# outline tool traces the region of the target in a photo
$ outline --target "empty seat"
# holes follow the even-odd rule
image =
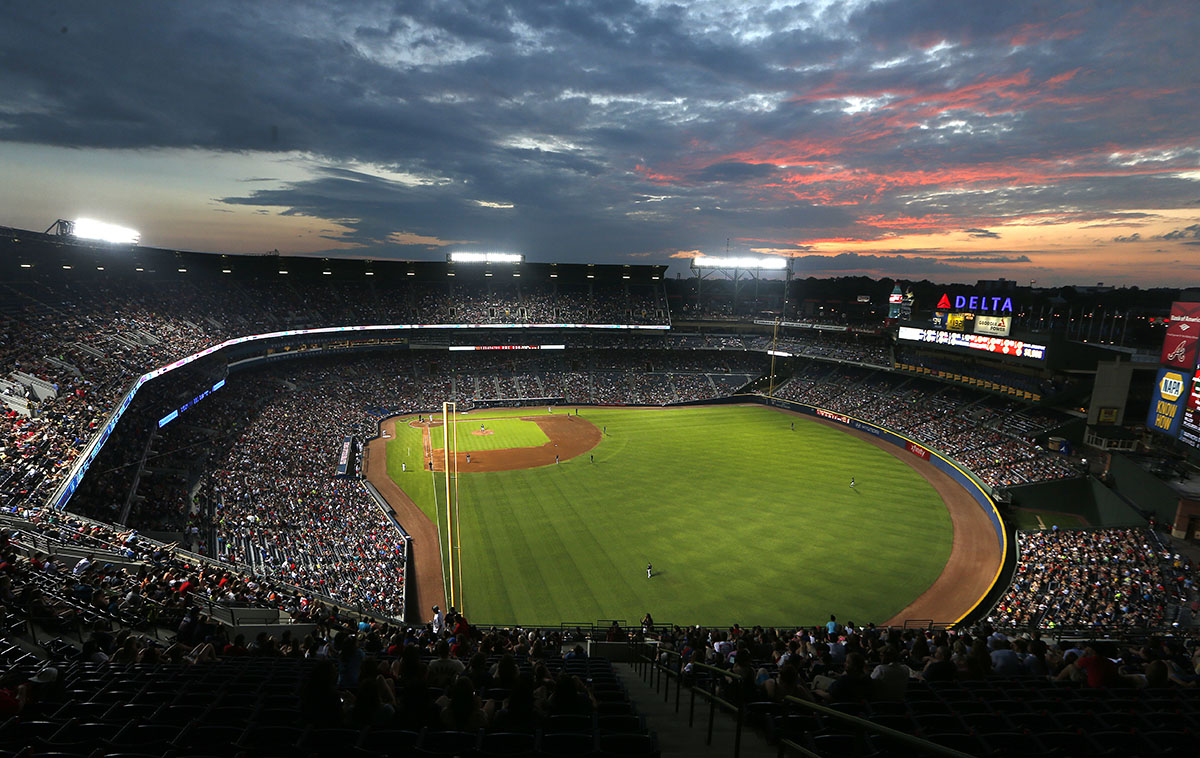
[[[656,737],[651,734],[600,734],[596,741],[596,747],[601,756],[641,758],[658,758],[659,752]]]
[[[423,754],[433,756],[458,756],[473,753],[479,741],[479,735],[473,732],[455,731],[437,731],[427,730],[422,734],[417,746]]]
[[[603,732],[634,733],[645,733],[645,723],[641,717],[631,714],[611,715],[599,716],[596,721],[596,728]]]
[[[509,756],[522,756],[530,754],[534,751],[536,744],[536,739],[534,735],[525,733],[504,732],[484,733],[479,744],[479,753],[487,758]]]
[[[559,758],[569,758],[576,756],[589,755],[594,752],[594,740],[592,734],[576,733],[555,733],[547,732],[542,735],[538,743],[538,749],[542,754]]]

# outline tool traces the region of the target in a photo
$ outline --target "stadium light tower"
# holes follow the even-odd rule
[[[78,239],[93,240],[115,244],[125,244],[136,245],[140,240],[140,233],[133,229],[91,219],[85,218],[79,218],[73,221],[58,218],[46,231],[47,235],[52,232],[57,236],[69,236]]]
[[[480,263],[522,263],[525,257],[521,254],[490,252],[452,252],[447,255],[447,262]]]
[[[735,312],[743,273],[755,282],[755,297],[758,297],[758,284],[763,272],[781,271],[785,273],[785,278],[783,298],[784,308],[783,319],[787,318],[788,295],[792,278],[792,259],[779,256],[753,257],[699,255],[691,259],[691,267],[697,279],[696,294],[697,306],[700,302],[702,281],[710,275],[716,273],[722,273],[733,281],[733,307]]]

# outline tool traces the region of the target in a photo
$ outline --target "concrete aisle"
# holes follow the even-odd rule
[[[663,703],[663,692],[656,692],[653,686],[645,682],[631,664],[615,664],[638,711],[646,718],[647,726],[657,733],[662,756],[710,756],[714,758],[731,758],[733,754],[737,720],[718,711],[714,722],[712,746],[706,746],[708,710],[707,701],[700,697],[696,697],[695,726],[688,728],[689,689],[684,688],[680,698],[680,713],[675,713],[675,686],[672,680],[668,703]],[[741,758],[775,758],[778,751],[753,729],[744,726],[740,751]]]

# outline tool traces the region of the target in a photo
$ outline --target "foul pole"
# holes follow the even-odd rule
[[[450,413],[453,403],[444,402],[442,410],[443,432],[443,454],[444,464],[443,468],[446,500],[446,521],[447,525],[446,548],[446,554],[448,563],[449,585],[449,591],[447,601],[450,606],[456,606],[456,602],[454,580],[453,528],[452,507],[451,472],[450,461],[451,446],[449,433],[451,424]]]
[[[451,434],[454,441],[454,461],[453,465],[454,477],[454,540],[455,562],[457,566],[457,598],[458,602],[457,609],[465,615],[465,603],[462,576],[462,558],[461,554],[460,503],[458,486],[459,474],[459,466],[456,404],[452,403],[453,427]],[[453,586],[454,578],[452,574],[451,582]]]
[[[768,397],[773,398],[775,382],[775,366],[776,354],[778,350],[777,346],[778,332],[780,321],[778,317],[775,321],[774,326],[771,347],[770,375],[769,382]]]

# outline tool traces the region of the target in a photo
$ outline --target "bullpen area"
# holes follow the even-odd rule
[[[948,507],[946,487],[903,450],[877,444],[815,420],[759,405],[661,408],[600,408],[508,409],[458,414],[458,538],[463,611],[478,624],[593,622],[603,618],[636,621],[649,610],[659,623],[821,624],[833,612],[843,621],[885,623],[909,607],[942,576],[957,539],[951,508],[980,510],[966,495]],[[419,509],[443,542],[446,531],[445,465],[440,414],[419,422],[416,415],[385,421],[387,496]],[[418,573],[435,573],[447,563],[426,537],[415,546]],[[978,556],[980,573],[990,579],[996,570],[989,557]],[[424,588],[420,602],[423,615],[438,595]],[[368,476],[379,481],[382,468],[374,462]],[[436,584],[421,576],[421,588]]]

